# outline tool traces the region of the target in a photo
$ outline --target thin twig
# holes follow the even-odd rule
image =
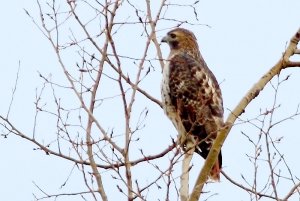
[[[17,88],[19,77],[19,75],[21,64],[20,60],[18,63],[18,68],[16,76],[16,78],[14,86],[11,97],[11,99],[7,113],[6,117],[8,120],[9,116],[11,109],[14,99]]]

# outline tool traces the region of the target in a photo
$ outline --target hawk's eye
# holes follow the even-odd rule
[[[170,33],[170,37],[174,39],[175,37],[176,39],[176,34],[172,33]]]

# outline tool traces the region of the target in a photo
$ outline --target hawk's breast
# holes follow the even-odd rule
[[[184,132],[185,132],[184,128],[181,121],[180,117],[179,117],[175,107],[172,103],[171,99],[170,90],[170,63],[171,62],[167,61],[164,67],[163,72],[163,76],[161,84],[161,91],[162,103],[163,109],[165,113],[172,122],[179,133]],[[169,61],[171,59],[170,57]]]
[[[170,81],[170,65],[169,67],[170,62],[168,61],[167,61],[163,69],[163,76],[161,85],[161,89],[162,103],[164,111],[169,118],[173,121],[171,117],[172,115],[173,117],[176,113],[175,107],[173,106],[171,102],[170,91],[169,83]]]

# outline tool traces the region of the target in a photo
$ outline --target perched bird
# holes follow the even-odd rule
[[[213,141],[216,138],[218,130],[222,128],[224,123],[223,118],[223,104],[221,92],[219,85],[215,77],[208,67],[200,53],[196,37],[191,31],[181,28],[177,28],[168,32],[166,36],[162,38],[162,41],[168,44],[170,48],[170,53],[163,70],[163,78],[161,87],[163,108],[166,114],[173,123],[177,130],[179,135],[179,142],[185,151],[185,145],[188,140],[192,140],[196,143],[195,152],[200,154],[205,160],[209,152]],[[222,156],[220,151],[218,158],[211,171],[209,176],[211,179],[219,181],[220,177],[220,172],[222,165]]]

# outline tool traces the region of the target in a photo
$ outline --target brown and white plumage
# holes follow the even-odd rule
[[[207,157],[213,141],[216,137],[218,131],[223,125],[223,105],[221,91],[215,77],[207,66],[200,53],[196,38],[193,33],[185,29],[177,28],[167,33],[162,42],[168,43],[170,47],[170,53],[163,71],[162,90],[162,101],[164,110],[175,126],[179,134],[180,142],[183,148],[187,140],[197,140],[197,145],[195,151],[204,158]],[[220,176],[220,171],[222,164],[221,151],[218,158],[210,173],[210,178],[214,180],[219,180]]]

